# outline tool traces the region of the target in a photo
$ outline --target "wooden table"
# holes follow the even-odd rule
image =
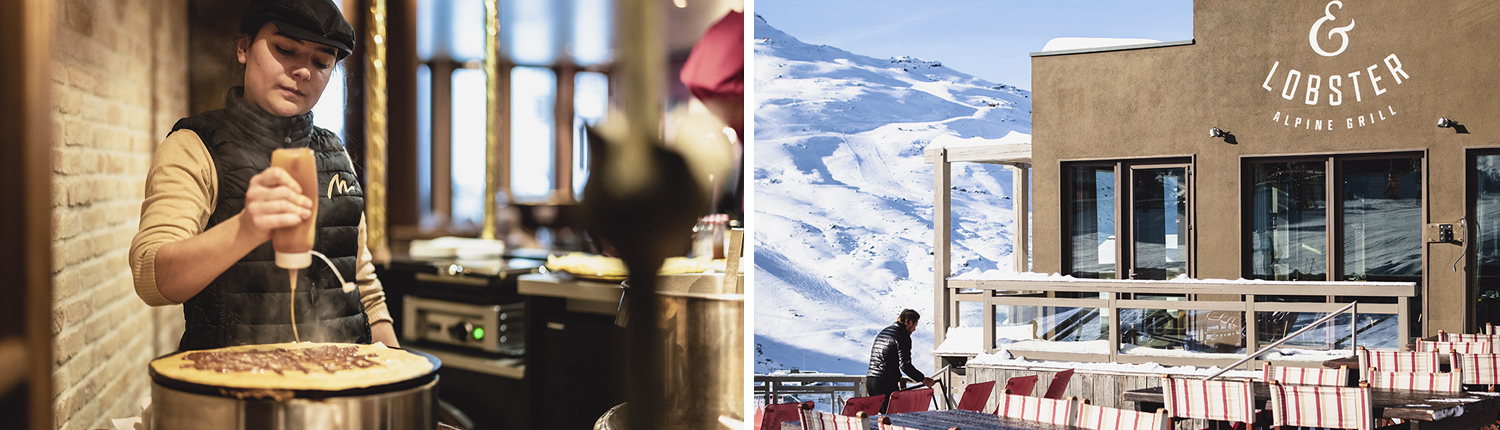
[[[893,425],[908,427],[923,430],[946,430],[957,426],[963,430],[1082,430],[1082,427],[1049,424],[1041,422],[1002,417],[992,414],[955,409],[953,410],[927,411],[882,415],[890,417]],[[872,430],[880,428],[878,422],[879,416],[870,417]]]
[[[1396,418],[1410,421],[1412,430],[1421,428],[1440,429],[1476,429],[1496,423],[1496,407],[1500,404],[1500,397],[1476,393],[1453,393],[1409,390],[1371,389],[1374,416],[1378,418]],[[1127,391],[1120,396],[1123,400],[1136,402],[1138,410],[1153,411],[1165,406],[1161,386]],[[1262,408],[1270,399],[1269,385],[1263,382],[1254,382],[1256,400]],[[1432,401],[1439,399],[1479,399],[1465,402],[1452,402]]]

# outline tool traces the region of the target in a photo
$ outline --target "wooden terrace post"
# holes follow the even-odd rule
[[[1029,201],[1029,183],[1030,163],[1017,163],[1010,166],[1013,172],[1013,185],[1012,200],[1015,224],[1013,255],[1015,259],[1014,272],[1030,272],[1029,257],[1030,252],[1029,223],[1030,208]]]
[[[949,290],[947,286],[947,279],[950,273],[951,237],[950,215],[951,211],[951,186],[950,167],[947,148],[938,148],[933,162],[934,180],[934,214],[933,218],[934,240],[933,246],[934,264],[933,268],[934,274],[934,347],[941,345],[945,338],[946,328],[957,319],[949,300]],[[934,368],[940,368],[943,360],[934,356]]]

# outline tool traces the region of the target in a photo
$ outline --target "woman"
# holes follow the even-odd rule
[[[290,300],[296,299],[297,335],[305,341],[397,344],[391,318],[365,242],[363,195],[350,158],[335,134],[312,125],[311,110],[323,93],[336,63],[351,53],[354,43],[353,30],[330,0],[252,0],[243,18],[236,47],[237,60],[245,66],[243,86],[229,89],[225,108],[181,119],[157,149],[147,181],[139,231],[132,242],[130,260],[136,292],[150,306],[183,304],[187,326],[179,347],[187,350],[294,341]],[[313,266],[300,270],[294,295],[285,269],[276,268],[269,238],[273,229],[296,225],[311,217],[312,202],[284,169],[269,167],[272,150],[310,146],[317,159],[319,195],[315,249],[330,258],[344,278],[356,280],[358,291],[346,292],[328,266],[316,259]]]

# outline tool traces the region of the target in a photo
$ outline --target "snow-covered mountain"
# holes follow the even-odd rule
[[[873,337],[906,307],[923,313],[922,325],[914,335],[913,360],[924,372],[931,368],[933,343],[933,166],[923,163],[923,151],[935,141],[958,144],[1030,137],[1030,92],[990,82],[944,67],[941,63],[910,58],[876,59],[825,46],[805,44],[755,17],[755,229],[755,372],[760,373],[794,368],[833,373],[864,374]],[[957,163],[953,175],[953,267],[955,271],[1011,269],[1013,207],[1010,200],[1011,172],[997,165]],[[984,55],[983,47],[975,47],[974,55]]]

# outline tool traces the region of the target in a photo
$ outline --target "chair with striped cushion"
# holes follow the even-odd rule
[[[1463,392],[1461,372],[1457,371],[1450,373],[1426,372],[1386,372],[1377,368],[1370,371],[1369,387],[1373,388],[1452,392]]]
[[[1239,381],[1224,381],[1175,378],[1164,374],[1162,382],[1163,393],[1168,417],[1175,418],[1204,419],[1214,421],[1223,421],[1248,425],[1255,424],[1255,407],[1253,386],[1251,382]]]
[[[1083,400],[1079,405],[1078,417],[1075,426],[1091,430],[1169,430],[1170,422],[1164,409],[1158,409],[1156,413],[1151,413],[1091,405],[1088,400]]]
[[[877,396],[858,397],[850,398],[846,400],[843,410],[840,414],[846,416],[855,416],[856,413],[863,412],[869,415],[879,415],[886,401],[887,395],[875,395]]]
[[[1492,345],[1489,341],[1467,342],[1458,341],[1452,342],[1430,341],[1416,340],[1416,344],[1417,351],[1421,352],[1432,351],[1441,354],[1445,354],[1453,352],[1468,354],[1485,353],[1493,353]]]
[[[1002,391],[997,400],[998,404],[996,414],[1007,417],[1060,425],[1069,425],[1073,422],[1074,398],[1060,399],[1049,399],[1045,398],[1011,394],[1007,391]]]
[[[957,408],[971,411],[982,412],[987,405],[992,395],[996,381],[987,381],[983,382],[970,384],[965,388]]]
[[[845,416],[836,414],[813,411],[810,405],[803,404],[799,411],[803,430],[870,430],[868,415],[860,411],[853,416]]]
[[[1277,381],[1285,384],[1308,385],[1341,386],[1350,386],[1349,376],[1350,372],[1347,366],[1342,366],[1338,369],[1289,367],[1274,367],[1269,363],[1264,364],[1263,382]]]
[[[1361,430],[1373,430],[1376,426],[1372,408],[1372,400],[1369,387],[1337,387],[1302,385],[1270,384],[1272,420],[1274,426],[1295,426]]]
[[[929,404],[931,403],[934,391],[932,388],[923,388],[919,389],[897,391],[890,394],[890,399],[885,413],[890,414],[921,411],[925,411],[930,409]]]
[[[773,404],[767,405],[764,409],[763,418],[761,423],[760,430],[780,430],[782,422],[797,422],[801,419],[799,410],[804,407],[810,409],[814,406],[812,401],[798,403],[789,403]]]
[[[1440,330],[1437,336],[1437,341],[1456,342],[1490,342],[1493,346],[1500,342],[1500,336],[1486,333],[1471,334],[1457,333],[1446,333]]]
[[[1439,371],[1439,354],[1431,351],[1421,352],[1387,351],[1372,351],[1362,347],[1357,350],[1360,368],[1360,380],[1368,380],[1368,370],[1373,367],[1387,371],[1404,372],[1419,372],[1430,373]]]
[[[1488,385],[1493,386],[1500,383],[1500,354],[1462,354],[1456,353],[1451,355],[1450,362],[1455,372],[1462,373],[1462,384]]]

